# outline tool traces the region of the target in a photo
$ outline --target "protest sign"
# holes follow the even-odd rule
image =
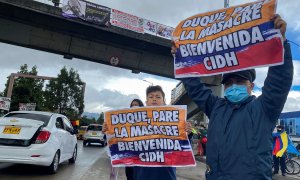
[[[109,147],[111,155],[111,161],[113,166],[145,166],[154,167],[171,166],[175,167],[180,166],[195,166],[195,161],[191,147],[185,130],[186,110],[186,106],[162,106],[160,107],[141,107],[121,110],[109,111],[105,113],[105,118],[108,128],[107,134]]]
[[[110,20],[110,12],[111,12],[110,8],[96,4],[87,1],[81,0],[64,0],[62,8],[63,16],[69,18],[79,18],[84,20],[90,22],[101,25],[107,25]]]
[[[255,2],[214,11],[209,13],[199,14],[182,21],[176,28],[173,34],[173,38],[177,49],[174,62],[175,73],[175,77],[179,78],[181,77],[206,76],[220,74],[226,72],[231,72],[258,67],[267,66],[278,65],[283,63],[283,49],[282,36],[279,30],[274,28],[274,22],[271,20],[274,15],[276,6],[276,0],[263,0]]]

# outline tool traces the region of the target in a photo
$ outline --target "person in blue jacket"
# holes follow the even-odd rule
[[[292,83],[293,75],[293,67],[290,46],[285,37],[286,27],[286,23],[279,15],[275,15],[274,20],[275,28],[280,29],[284,42],[284,64],[270,67],[262,89],[262,94],[258,97],[251,95],[254,85],[253,81],[255,80],[256,74],[254,69],[224,74],[221,82],[224,86],[224,94],[225,98],[221,98],[214,95],[211,90],[204,85],[199,78],[187,78],[181,79],[184,84],[188,94],[199,107],[210,119],[208,127],[208,137],[206,156],[207,154],[206,162],[207,166],[206,175],[207,180],[272,180],[272,133],[277,121],[286,101]],[[171,53],[177,52],[173,45]]]

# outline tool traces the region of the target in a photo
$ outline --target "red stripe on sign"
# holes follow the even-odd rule
[[[191,151],[183,151],[179,152],[168,152],[164,153],[164,162],[149,162],[141,161],[139,157],[138,157],[123,158],[118,160],[113,160],[112,163],[114,165],[137,165],[154,166],[152,165],[161,166],[175,166],[194,165],[195,163],[195,159],[194,161],[193,155]]]
[[[254,67],[259,67],[266,66],[274,64],[279,64],[283,62],[283,46],[280,38],[273,38],[269,40],[261,43],[250,46],[247,47],[237,52],[236,51],[236,56],[239,61],[239,65],[237,66],[225,67],[220,69],[208,70],[205,67],[203,63],[199,64],[189,67],[178,69],[175,71],[177,75],[192,74],[205,75],[210,74],[214,74],[223,72],[232,71],[240,69],[244,69]]]

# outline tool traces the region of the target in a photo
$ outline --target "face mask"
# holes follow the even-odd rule
[[[233,85],[225,90],[225,95],[224,95],[227,99],[228,100],[233,103],[236,104],[237,104],[244,101],[246,99],[250,96],[247,91],[247,86],[243,85],[239,85],[233,84]]]

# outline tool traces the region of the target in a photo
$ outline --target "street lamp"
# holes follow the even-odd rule
[[[144,79],[141,81],[144,81],[152,85],[150,86],[153,86],[153,83]]]

